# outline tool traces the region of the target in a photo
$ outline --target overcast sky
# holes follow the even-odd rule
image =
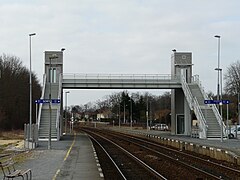
[[[64,73],[115,73],[166,74],[170,74],[170,64],[171,50],[175,48],[178,52],[193,52],[193,74],[199,74],[203,85],[206,91],[213,91],[216,95],[217,77],[217,72],[213,70],[217,67],[217,40],[214,35],[221,35],[221,53],[220,66],[226,73],[226,67],[240,59],[239,47],[240,47],[239,35],[240,29],[240,0],[138,0],[27,0],[0,0],[0,54],[4,53],[17,56],[23,61],[23,64],[29,67],[29,33],[38,33],[32,39],[32,68],[42,83],[44,51],[53,50],[59,50],[63,47],[67,49],[64,53]],[[111,94],[111,91],[81,91],[71,90],[68,99],[69,104],[82,104],[100,99],[106,94]]]

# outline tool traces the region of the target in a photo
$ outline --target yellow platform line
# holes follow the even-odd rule
[[[74,133],[74,139],[69,149],[68,150],[67,154],[66,154],[64,159],[63,162],[66,161],[66,160],[68,157],[71,151],[73,146],[74,146],[76,139],[76,133]],[[52,180],[56,180],[57,175],[60,173],[60,169],[58,169],[55,174],[53,178],[52,179]]]
[[[76,137],[76,133],[74,133],[74,139],[66,155],[64,159],[65,162],[68,157],[71,151],[73,146],[75,143]]]

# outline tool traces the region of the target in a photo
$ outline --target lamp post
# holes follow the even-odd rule
[[[223,106],[222,101],[222,69],[220,68],[215,68],[216,71],[220,72],[220,92],[219,99],[217,99],[221,102],[219,104],[220,108],[221,122],[221,143],[223,140],[223,111],[222,113],[223,109],[222,104]]]
[[[132,99],[128,100],[130,101],[130,108],[131,112],[130,117],[130,127],[132,131],[132,120],[133,122],[132,116],[133,112],[132,114]]]
[[[240,93],[238,91],[238,120],[240,126]]]
[[[218,54],[217,58],[218,62],[217,60],[218,64],[217,62],[217,67],[218,68],[214,69],[218,71],[217,82],[217,99],[219,102],[220,98],[220,90],[219,77],[220,63],[220,37],[222,36],[217,35],[213,36],[218,39]]]
[[[126,123],[125,110],[125,99],[124,102],[124,123]]]
[[[30,138],[32,141],[32,77],[31,62],[31,37],[35,35],[36,35],[36,33],[33,33],[29,34],[29,48],[30,58],[29,56],[30,60],[30,70],[29,85],[29,104],[30,102],[29,106],[30,110],[29,108],[29,129],[30,133],[29,131]]]
[[[147,95],[147,109],[146,113],[147,125],[147,130],[148,132],[149,126],[148,122],[149,120],[149,114],[148,110],[149,112],[148,101],[148,93]]]
[[[119,102],[119,129],[120,127],[121,115],[121,104]]]
[[[48,149],[51,149],[51,126],[52,122],[50,121],[52,121],[51,116],[52,116],[51,109],[52,102],[51,95],[51,84],[53,80],[54,74],[53,76],[52,63],[52,59],[55,59],[59,57],[55,54],[51,54],[53,55],[49,57],[50,64],[49,69],[50,67],[49,74],[49,111],[50,115],[49,124],[49,138],[48,145]]]
[[[214,69],[217,70],[218,74],[217,79],[217,99],[219,102],[220,98],[220,89],[219,76],[222,71],[222,69],[220,69],[220,40],[221,36],[219,35],[215,35],[214,37],[218,39],[218,55],[217,59],[218,61],[217,68]],[[221,109],[221,143],[223,140],[223,134],[222,130],[223,132],[222,112],[222,102],[220,102],[219,105],[219,107],[217,108]],[[222,90],[222,85],[221,88]],[[221,81],[222,83],[222,80]]]
[[[67,94],[71,92],[70,91],[66,91],[65,94],[65,134],[67,134]]]

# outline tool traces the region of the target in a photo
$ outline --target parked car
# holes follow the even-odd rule
[[[155,130],[159,130],[166,131],[168,130],[168,126],[165,124],[156,124],[152,126],[151,125],[151,129]]]
[[[232,138],[236,138],[236,127],[234,126],[232,127],[231,127],[230,131],[228,130],[226,130],[227,133],[229,138],[231,139]],[[240,137],[240,125],[237,125],[237,136]]]

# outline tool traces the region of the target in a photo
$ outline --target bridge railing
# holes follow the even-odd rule
[[[46,84],[46,74],[44,74],[43,77],[43,85],[41,97],[40,99],[44,99],[45,90]],[[38,130],[39,130],[41,118],[42,107],[42,103],[40,103],[39,108],[38,116],[38,120],[37,124],[38,126]]]
[[[100,79],[117,79],[122,80],[120,79],[139,80],[151,79],[156,80],[180,80],[180,78],[179,76],[175,76],[168,74],[70,74],[64,73],[63,75],[63,79]]]

